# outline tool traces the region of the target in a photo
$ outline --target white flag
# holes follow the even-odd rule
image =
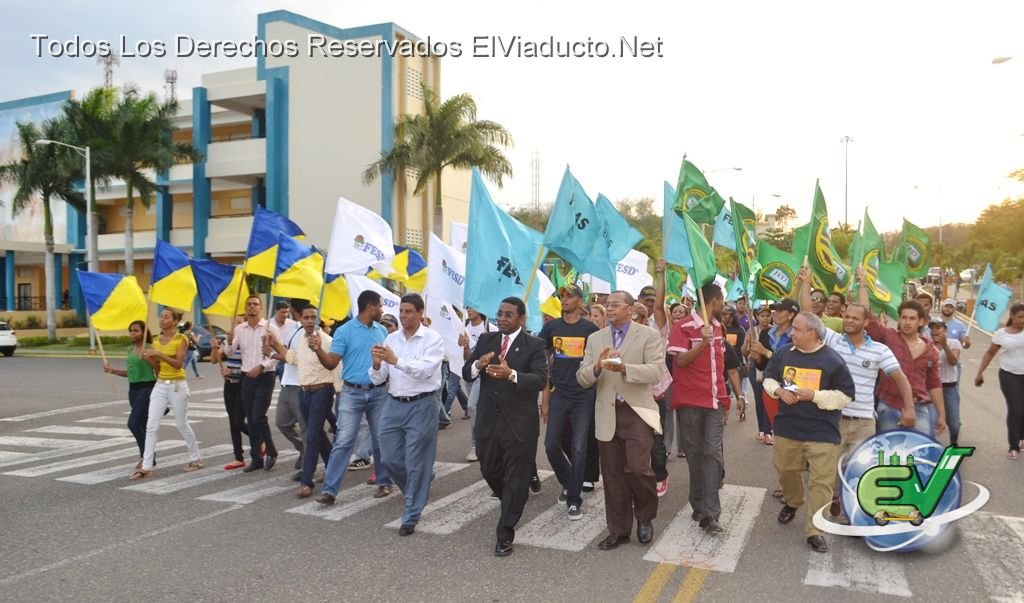
[[[693,281],[690,275],[688,273],[685,285],[685,293],[695,300],[699,298]],[[726,294],[728,290],[728,279],[720,274],[717,274],[713,282],[720,287],[724,294]]]
[[[466,268],[466,255],[453,247],[445,244],[437,237],[432,232],[429,236],[428,250],[427,280],[425,290],[425,295],[450,302],[460,308],[464,307],[464,291]]]
[[[428,296],[425,305],[425,314],[430,320],[430,328],[440,334],[444,343],[445,353],[449,362],[451,371],[461,375],[464,363],[463,356],[463,350],[458,342],[460,336],[465,330],[463,323],[451,303],[433,296]]]
[[[385,220],[368,209],[343,198],[338,198],[325,266],[326,274],[364,274],[370,266],[384,275],[392,273],[391,263],[394,258],[393,235],[391,228]]]
[[[450,245],[463,253],[466,253],[468,241],[468,224],[462,222],[450,221]]]
[[[371,290],[377,292],[381,296],[384,313],[393,315],[397,319],[399,315],[400,297],[365,276],[354,274],[345,275],[351,300],[352,316],[358,315],[358,300],[359,294],[366,290]]]
[[[633,249],[621,260],[617,263],[616,274],[617,279],[616,288],[629,292],[636,297],[644,286],[653,285],[653,278],[648,271],[649,257],[643,253]],[[584,281],[589,282],[592,293],[611,293],[611,283],[590,275],[584,275]]]

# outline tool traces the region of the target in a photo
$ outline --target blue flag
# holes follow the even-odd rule
[[[725,204],[716,219],[713,235],[713,244],[736,251],[736,243],[735,232],[730,204]]]
[[[1012,295],[1011,291],[993,281],[990,263],[986,268],[980,286],[974,313],[976,321],[979,327],[987,331],[994,331],[999,328],[1002,316],[1009,305]]]
[[[594,204],[574,177],[573,177],[567,165],[543,237],[543,245],[580,269],[586,264],[601,234],[602,225]],[[593,266],[601,272],[592,274],[608,281],[613,273],[607,266]]]
[[[533,268],[542,252],[542,234],[521,224],[498,207],[492,199],[478,171],[474,167],[472,174],[467,250],[467,263],[464,296],[465,305],[488,317],[494,317],[501,302],[506,297],[524,298]],[[537,299],[538,284],[534,278],[530,297],[527,304],[529,330],[539,330],[542,320],[540,305]]]
[[[576,265],[577,273],[588,273],[610,283],[613,289],[617,287],[615,276],[618,262],[624,258],[634,246],[643,240],[643,235],[629,224],[604,195],[598,194],[596,205],[598,218],[601,223],[599,237],[594,247],[582,265]]]
[[[663,240],[665,247],[663,251],[663,257],[667,263],[679,266],[692,266],[692,260],[687,242],[687,238],[684,220],[674,211],[675,191],[669,182],[664,181],[663,227]]]
[[[734,278],[729,281],[726,291],[726,299],[729,301],[734,301],[746,296],[747,296],[747,288],[739,278]]]

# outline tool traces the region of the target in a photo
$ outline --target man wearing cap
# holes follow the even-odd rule
[[[969,349],[971,346],[970,338],[967,334],[967,329],[963,322],[956,318],[956,301],[950,297],[942,301],[940,319],[946,324],[947,337],[957,340],[961,345],[963,349]]]
[[[562,487],[559,501],[566,503],[570,520],[582,519],[583,514],[581,493],[592,423],[594,419],[595,390],[582,388],[575,377],[584,355],[587,338],[599,328],[581,315],[584,294],[577,286],[566,286],[559,291],[562,307],[562,317],[545,323],[539,336],[545,342],[550,366],[550,375],[546,387],[550,393],[544,397],[542,416],[546,417],[545,450],[552,468]],[[568,460],[562,449],[562,435],[567,426],[571,434]]]
[[[792,321],[800,311],[800,306],[792,298],[784,298],[770,306],[772,313],[774,325],[769,329],[761,330],[757,341],[752,341],[749,348],[757,370],[764,371],[773,355],[792,343]],[[773,445],[775,436],[766,433],[764,444]]]
[[[647,312],[646,317],[642,323],[653,328],[657,329],[658,327],[656,323],[654,309],[656,301],[656,289],[652,286],[646,286],[641,289],[637,301],[646,308]]]

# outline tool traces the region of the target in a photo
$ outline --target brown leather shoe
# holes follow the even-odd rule
[[[335,496],[326,493],[322,493],[316,500],[316,502],[322,505],[327,506],[333,506],[335,503]]]
[[[311,496],[313,492],[312,488],[303,484],[298,490],[297,495],[300,498],[307,498]]]
[[[833,498],[831,504],[829,508],[829,512],[832,517],[838,517],[841,513],[841,507],[839,498]]]
[[[378,486],[377,490],[373,496],[373,498],[377,499],[386,497],[392,494],[393,491],[391,486]]]
[[[798,508],[791,507],[787,505],[784,505],[778,516],[778,522],[781,524],[787,524],[794,518]]]

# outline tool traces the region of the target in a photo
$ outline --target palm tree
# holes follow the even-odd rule
[[[37,196],[43,207],[45,252],[44,270],[47,334],[50,343],[56,342],[56,294],[54,284],[54,244],[51,199],[57,196],[81,210],[84,206],[84,198],[72,186],[81,159],[76,155],[72,155],[68,149],[54,145],[37,146],[35,142],[41,139],[58,140],[66,139],[68,135],[67,123],[60,119],[45,120],[39,127],[33,123],[18,123],[17,128],[22,158],[0,166],[0,182],[6,182],[16,187],[12,209],[15,215],[32,205]]]
[[[134,195],[137,191],[142,205],[148,209],[158,186],[144,173],[148,168],[157,171],[167,170],[176,163],[200,160],[200,155],[190,143],[172,141],[173,120],[179,108],[175,98],[161,102],[153,92],[143,96],[135,86],[129,85],[123,88],[117,103],[110,116],[110,139],[93,152],[104,176],[122,180],[126,187],[125,230],[125,272],[129,275],[134,273],[133,225]]]
[[[494,180],[501,188],[503,176],[512,176],[511,164],[499,147],[509,147],[512,143],[511,134],[497,122],[478,120],[476,103],[469,94],[456,95],[441,103],[435,92],[423,83],[424,113],[415,115],[403,114],[396,120],[393,147],[363,172],[363,183],[370,184],[385,172],[399,178],[407,170],[416,172],[417,180],[413,194],[422,194],[432,182],[434,189],[433,232],[442,239],[443,225],[442,192],[442,173],[445,168],[478,168],[482,174]]]

